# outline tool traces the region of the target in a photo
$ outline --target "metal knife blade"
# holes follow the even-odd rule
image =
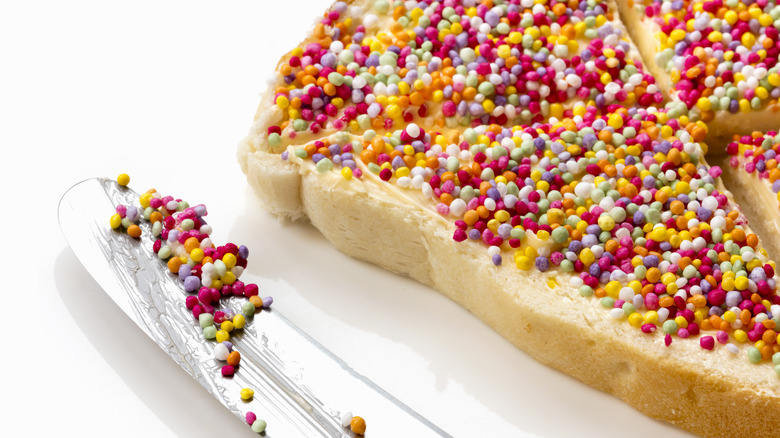
[[[278,310],[264,309],[248,322],[242,333],[235,333],[230,339],[242,356],[240,370],[231,378],[225,378],[220,374],[221,363],[212,357],[214,343],[204,339],[200,327],[184,304],[186,293],[176,277],[168,273],[152,249],[153,238],[148,226],[139,240],[109,228],[108,219],[118,204],[137,205],[138,194],[106,178],[93,178],[78,183],[65,192],[57,208],[60,229],[79,260],[110,297],[148,336],[205,389],[243,421],[247,411],[261,412],[268,425],[266,437],[353,436],[352,432],[341,426],[342,411],[355,410],[368,421],[367,436],[450,436],[446,432],[358,373],[287,319]],[[254,388],[255,394],[251,404],[240,400],[240,390],[245,387]],[[222,301],[224,307],[239,309],[243,299],[233,296]]]

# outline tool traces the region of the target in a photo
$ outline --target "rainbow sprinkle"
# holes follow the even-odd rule
[[[550,0],[408,2],[376,0],[369,11],[339,1],[326,13],[306,45],[296,49],[279,65],[284,83],[275,89],[274,103],[280,122],[267,128],[267,143],[286,160],[311,163],[317,173],[339,173],[344,179],[392,184],[452,222],[455,242],[475,241],[485,246],[494,265],[513,264],[516,269],[546,273],[551,288],[558,287],[555,275],[565,273],[582,296],[598,301],[615,320],[623,320],[648,335],[660,331],[667,346],[676,338],[695,337],[705,351],[720,345],[735,354],[745,349],[749,361],[780,360],[780,296],[776,294],[775,268],[734,203],[719,189],[721,169],[705,164],[707,124],[716,110],[742,111],[774,104],[780,93],[773,34],[766,21],[776,13],[766,0],[734,9],[738,22],[702,29],[703,17],[733,19],[723,2],[647,2],[647,16],[661,21],[668,46],[662,53],[675,68],[673,101],[666,104],[654,78],[645,72],[634,49],[607,2]],[[753,41],[732,42],[734,32],[756,36]],[[762,53],[752,48],[772,42]]]
[[[370,11],[352,10],[345,2],[337,2],[314,29],[315,41],[293,51],[279,69],[286,85],[276,88],[274,103],[282,115],[281,124],[269,128],[269,143],[274,147],[304,131],[317,133],[324,129],[354,132],[397,129],[418,118],[429,118],[433,126],[453,128],[486,124],[513,124],[541,122],[549,117],[571,117],[595,107],[599,114],[637,105],[645,107],[662,102],[663,96],[652,77],[644,72],[638,55],[632,50],[621,24],[614,22],[606,2],[595,1],[543,2],[529,1],[497,2],[396,2],[394,7],[384,0],[377,0]],[[362,16],[361,24],[356,25],[352,17]],[[380,20],[390,22],[378,29]]]
[[[654,62],[670,74],[673,98],[679,102],[670,104],[670,109],[680,112],[679,103],[683,104],[705,122],[711,121],[717,112],[744,113],[767,108],[777,112],[780,95],[780,75],[778,61],[780,54],[780,35],[777,24],[780,17],[780,9],[775,1],[714,0],[710,1],[692,0],[646,0],[637,4],[645,6],[645,16],[660,28],[656,37],[661,44]]]
[[[744,136],[736,136],[733,142],[728,145],[726,151],[731,156],[730,165],[735,168],[741,165],[747,173],[751,174],[755,173],[761,179],[766,180],[772,185],[772,190],[776,195],[780,190],[780,171],[777,167],[778,163],[778,153],[780,153],[780,137],[777,132],[770,131],[766,133],[757,132]]]
[[[165,261],[170,273],[178,277],[187,295],[185,304],[199,324],[205,339],[215,340],[218,347],[223,349],[228,364],[221,369],[224,376],[232,376],[241,357],[229,341],[232,331],[244,329],[246,318],[252,317],[258,309],[270,306],[274,300],[270,297],[258,297],[259,287],[253,283],[246,284],[239,279],[247,265],[248,248],[231,243],[221,246],[214,245],[211,238],[212,228],[203,219],[208,213],[204,204],[192,206],[185,201],[171,196],[163,196],[153,188],[138,197],[138,205],[119,205],[109,221],[112,229],[126,231],[131,237],[140,238],[143,229],[137,225],[144,220],[150,225],[151,233],[155,240],[152,248],[161,261]],[[240,312],[218,307],[222,297],[239,296],[249,299],[242,305]],[[130,179],[123,173],[118,179],[118,184],[126,186]]]

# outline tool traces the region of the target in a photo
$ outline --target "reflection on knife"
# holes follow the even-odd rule
[[[242,354],[241,371],[231,378],[220,376],[221,363],[213,358],[211,343],[205,341],[185,302],[186,294],[178,280],[164,270],[159,259],[152,249],[153,238],[148,230],[137,240],[109,228],[107,218],[117,205],[135,204],[139,195],[111,180],[98,178],[83,181],[70,188],[60,200],[58,212],[61,230],[77,257],[100,285],[125,313],[177,363],[234,414],[243,419],[248,411],[260,412],[269,425],[266,434],[275,437],[351,436],[351,432],[341,426],[341,412],[351,408],[367,418],[371,428],[365,436],[450,436],[442,430],[347,365],[294,325],[276,310],[265,310],[240,333],[235,333],[230,340]],[[222,298],[224,307],[236,309],[246,300],[236,297]],[[256,393],[249,404],[240,398],[240,389],[253,387]]]

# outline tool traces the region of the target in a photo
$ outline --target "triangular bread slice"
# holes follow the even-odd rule
[[[780,188],[780,170],[776,167],[780,141],[776,131],[762,132],[756,131],[750,135],[742,136],[735,136],[733,141],[726,146],[727,156],[721,160],[724,171],[723,180],[734,193],[735,197],[742,207],[746,216],[750,218],[754,229],[762,236],[766,238],[762,243],[771,257],[776,261],[780,255],[780,222],[780,199],[778,195]]]
[[[773,275],[775,265],[766,259],[743,217],[719,181],[719,171],[703,162],[705,125],[691,122],[685,114],[676,119],[656,110],[616,109],[603,115],[570,113],[571,118],[550,118],[548,123],[502,126],[471,121],[438,119],[435,110],[380,130],[351,119],[336,127],[329,118],[317,131],[294,130],[277,104],[282,82],[266,96],[248,138],[239,145],[239,163],[268,210],[284,217],[307,217],[340,251],[418,280],[456,301],[536,359],[623,400],[641,412],[703,436],[754,436],[774,434],[780,415],[780,383],[769,359],[776,343],[759,352],[759,364],[750,363],[744,356],[756,359],[752,344],[735,341],[738,328],[755,324],[755,317],[727,322],[728,305],[712,305],[720,310],[695,315],[707,293],[680,279],[680,294],[668,283],[658,296],[683,318],[678,327],[642,308],[643,294],[625,286],[633,281],[641,282],[641,269],[628,274],[606,274],[605,281],[590,288],[588,276],[563,271],[567,262],[575,269],[589,268],[595,259],[568,244],[583,236],[572,232],[560,243],[542,226],[557,225],[558,215],[530,215],[522,213],[531,223],[522,234],[484,233],[442,194],[441,173],[432,169],[447,166],[449,157],[474,170],[471,175],[460,167],[453,167],[459,189],[485,165],[495,162],[511,172],[498,181],[493,171],[493,187],[503,202],[529,201],[555,183],[563,195],[587,196],[601,207],[604,197],[593,192],[617,196],[601,183],[633,200],[644,188],[653,199],[635,199],[658,212],[630,218],[639,226],[628,261],[668,269],[658,258],[660,240],[696,252],[712,238],[681,233],[703,221],[729,243],[716,257],[717,262],[750,266],[756,279],[741,280],[741,287],[756,289],[764,317],[776,324],[780,316],[774,278],[758,280],[758,269]],[[377,26],[376,36],[403,18],[420,19],[409,1],[392,8],[382,0],[375,2],[337,3],[324,18],[334,24],[316,28],[308,42],[359,32],[360,19]],[[562,165],[544,154],[553,154],[576,181],[584,182],[580,192],[565,180],[519,177],[538,190],[519,192],[507,201],[507,179],[545,163],[545,171]],[[626,212],[602,213],[586,203],[590,223],[604,231],[628,220]],[[688,262],[686,275],[709,282],[708,269]],[[419,166],[419,142],[440,161]],[[399,173],[398,150],[405,166],[424,168],[415,175]],[[615,307],[616,302],[630,294],[639,307]],[[283,64],[304,51],[291,53],[280,62],[280,74],[294,80]],[[718,280],[709,288],[716,303],[724,285]],[[566,166],[566,154],[581,154],[585,160]],[[617,17],[613,2],[603,2],[607,15]],[[490,182],[492,172],[480,173],[481,182]],[[659,179],[647,180],[643,170],[655,174]],[[570,251],[576,260],[561,260],[555,253],[568,257]],[[479,210],[464,200],[467,212]],[[709,212],[686,216],[701,207]],[[742,260],[739,250],[752,245]],[[712,328],[713,324],[724,330],[725,337]],[[624,158],[633,156],[630,171]],[[476,196],[478,207],[488,199]],[[529,2],[532,18],[536,2]],[[440,177],[432,186],[432,175]]]
[[[677,114],[688,113],[692,117],[705,121],[710,127],[708,140],[714,145],[729,142],[734,134],[745,135],[755,130],[766,131],[780,127],[780,77],[777,62],[780,52],[778,31],[776,24],[780,14],[775,1],[761,2],[688,0],[656,2],[649,0],[625,0],[617,3],[621,16],[658,84],[672,100],[668,107]]]
[[[495,4],[492,8],[474,1],[424,3],[359,0],[335,3],[298,47],[282,57],[255,117],[267,140],[259,150],[278,150],[287,144],[297,144],[342,130],[358,133],[371,129],[380,133],[397,130],[410,121],[445,132],[486,124],[511,126],[594,112],[600,115],[623,107],[645,107],[663,104],[663,93],[643,67],[642,59],[620,19],[614,0],[603,1],[572,9],[560,1],[556,7],[531,1]],[[434,22],[440,33],[431,40],[430,27],[419,35],[414,34]],[[317,90],[310,95],[302,91],[310,87]]]

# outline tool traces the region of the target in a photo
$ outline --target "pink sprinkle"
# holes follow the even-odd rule
[[[195,307],[194,306],[198,304],[198,299],[196,296],[192,295],[186,298],[185,302],[187,309],[191,310]]]
[[[672,342],[672,338],[670,334],[667,334],[665,337],[664,341],[666,346],[669,347]]]
[[[257,420],[257,418],[256,414],[251,411],[248,411],[245,416],[247,424],[251,425],[252,424]]]
[[[258,293],[259,289],[257,285],[252,283],[245,285],[243,294],[247,297],[256,296]]]
[[[712,178],[717,178],[721,176],[722,172],[722,169],[718,166],[714,166],[710,168],[708,172],[710,176],[714,177]]]
[[[711,336],[704,336],[700,338],[700,343],[701,347],[708,350],[712,350],[714,346],[714,338]]]
[[[222,367],[221,372],[222,376],[226,377],[230,377],[234,375],[235,371],[234,367],[230,365],[226,365]]]

